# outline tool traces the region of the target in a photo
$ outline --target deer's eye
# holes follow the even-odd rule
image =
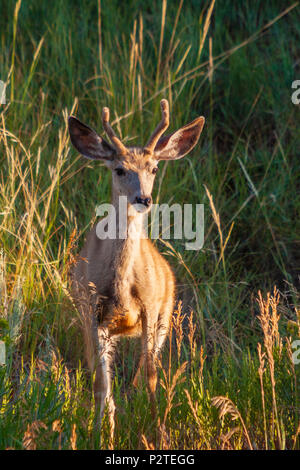
[[[153,167],[152,173],[155,174],[158,172],[158,168],[156,166],[154,169]]]
[[[123,176],[125,175],[125,171],[121,168],[118,168],[115,170],[118,176]]]

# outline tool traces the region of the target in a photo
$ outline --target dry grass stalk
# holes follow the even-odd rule
[[[278,443],[280,448],[282,448],[283,442],[279,425],[278,413],[276,395],[275,365],[274,354],[275,347],[277,347],[280,355],[282,351],[282,342],[279,333],[278,326],[280,315],[277,311],[277,309],[279,302],[279,294],[275,285],[273,296],[271,296],[268,292],[266,301],[263,299],[260,290],[258,293],[258,302],[260,311],[260,315],[258,316],[264,336],[264,344],[268,361],[272,390],[272,411],[271,430],[272,436],[275,440],[275,424],[276,426]]]
[[[74,228],[69,238],[69,239],[65,252],[65,260],[66,260],[65,264],[63,268],[62,279],[64,279],[64,276],[70,272],[71,267],[75,264],[76,260],[76,256],[72,253],[75,251],[76,242],[78,237],[77,230],[78,229]]]
[[[193,311],[190,312],[190,313],[188,325],[188,338],[190,347],[191,361],[195,358],[197,345],[195,338],[196,325],[193,320]]]
[[[230,444],[230,440],[232,436],[236,433],[240,431],[240,427],[238,426],[237,426],[228,431],[226,434],[221,434],[220,438],[222,442],[221,449],[222,450],[234,450],[234,447]]]
[[[77,435],[76,430],[76,426],[75,422],[72,426],[71,437],[70,436],[71,449],[73,450],[77,450]]]
[[[166,14],[167,0],[163,0],[162,3],[162,11],[161,26],[160,39],[159,46],[158,59],[157,68],[156,81],[156,85],[158,85],[159,77],[161,66],[161,62],[162,50],[164,35],[165,26]]]
[[[206,435],[203,427],[199,417],[198,408],[198,402],[193,403],[193,401],[188,390],[184,389],[186,395],[188,400],[189,406],[191,410],[193,416],[198,428],[198,431],[201,437],[205,443],[207,449],[210,449],[210,445],[206,437]]]
[[[223,267],[225,268],[225,264],[224,253],[227,245],[230,238],[231,234],[234,224],[234,222],[232,222],[230,227],[226,238],[224,242],[223,238],[223,234],[221,226],[220,217],[219,213],[218,213],[214,204],[213,197],[206,186],[204,185],[205,190],[209,201],[214,221],[217,226],[218,231],[220,240],[220,255],[216,265],[216,270],[218,266],[221,260],[222,260]]]
[[[259,365],[260,363],[258,371],[260,382],[261,391],[262,403],[263,413],[264,427],[265,445],[265,449],[268,450],[268,445],[267,430],[266,421],[265,400],[264,390],[263,379],[263,375],[265,371],[265,366],[264,368],[265,362],[265,353],[262,353],[261,346],[260,342],[259,344],[258,342],[258,347]]]
[[[162,424],[165,427],[168,415],[171,410],[173,406],[173,401],[175,394],[175,389],[176,385],[185,382],[185,377],[183,375],[186,369],[187,361],[180,365],[171,379],[170,374],[168,378],[167,374],[162,366],[161,362],[159,360],[159,365],[162,370],[164,379],[159,382],[166,393],[167,403]]]
[[[216,396],[212,398],[212,403],[219,411],[219,419],[222,420],[228,414],[232,421],[239,420],[242,426],[242,428],[250,450],[254,450],[250,440],[249,434],[246,427],[245,423],[240,413],[237,408],[234,404],[228,397],[222,396]]]
[[[64,380],[65,390],[65,394],[68,400],[72,399],[71,398],[71,391],[70,376],[68,368],[65,365],[64,370],[65,368]]]
[[[215,0],[212,0],[211,4],[210,5],[205,19],[204,26],[200,43],[198,53],[198,59],[200,58],[201,54],[205,41],[209,28],[211,22],[211,18],[215,2]]]
[[[102,50],[102,31],[101,12],[101,0],[98,0],[98,39],[99,57],[99,64],[100,72],[102,75],[103,71],[103,67]]]
[[[171,448],[171,439],[169,434],[167,431],[165,424],[160,424],[160,420],[158,418],[158,425],[159,443],[160,443],[159,448],[163,450],[170,450]]]
[[[61,375],[62,367],[62,360],[57,358],[57,356],[54,350],[52,350],[51,353],[52,357],[52,361],[51,368],[53,376],[55,382],[56,384],[59,380]]]
[[[290,361],[291,371],[292,374],[294,379],[295,387],[295,392],[297,389],[297,377],[295,368],[295,364],[293,358],[293,352],[291,342],[289,338],[286,338],[287,349],[287,353]]]
[[[61,447],[62,437],[62,428],[61,423],[59,419],[58,419],[54,421],[52,425],[52,431],[54,432],[58,432],[59,434],[58,445],[58,449],[61,450],[62,446]]]
[[[183,0],[180,0],[175,19],[172,30],[172,35],[170,40],[169,45],[168,51],[166,55],[166,69],[167,69],[172,53],[172,49],[175,36],[179,18],[183,3]]]
[[[182,303],[181,300],[178,304],[177,309],[176,309],[172,318],[173,323],[173,327],[175,331],[176,344],[177,348],[177,355],[178,361],[180,361],[181,351],[182,342],[183,338],[183,323],[185,316],[186,315],[182,313]]]
[[[292,449],[294,450],[296,449],[297,441],[297,440],[300,435],[300,422],[297,429],[297,430],[294,436],[293,437],[293,445]]]
[[[297,410],[298,406],[297,406],[299,401],[298,392],[298,383],[294,360],[293,357],[293,352],[291,342],[289,338],[286,338],[287,348],[287,353],[290,361],[291,373],[293,377],[294,385],[294,392],[296,408],[296,417],[295,428],[297,428],[293,441],[293,449],[295,449],[297,441],[298,436],[300,432],[299,411]],[[298,423],[298,429],[297,426],[297,421]]]
[[[207,357],[208,356],[204,355],[204,350],[203,345],[201,345],[200,350],[200,373],[199,371],[200,379],[201,383],[203,384],[203,374],[204,364]]]
[[[24,434],[22,443],[25,450],[36,450],[37,446],[37,444],[36,440],[38,436],[40,429],[47,429],[47,426],[41,421],[35,421],[32,423],[27,425],[27,428]]]
[[[154,450],[155,448],[153,443],[152,442],[148,442],[148,441],[145,435],[143,433],[142,436],[142,442],[146,450]]]

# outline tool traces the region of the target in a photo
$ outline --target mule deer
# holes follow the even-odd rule
[[[110,367],[115,341],[120,336],[141,336],[142,344],[142,353],[138,369],[134,379],[136,385],[141,368],[145,368],[145,375],[153,416],[156,408],[155,393],[157,380],[156,359],[168,332],[174,305],[175,279],[169,264],[160,254],[150,240],[143,236],[143,220],[145,213],[150,210],[152,203],[151,197],[155,176],[158,170],[157,164],[161,160],[175,160],[183,157],[196,145],[204,124],[204,118],[200,117],[170,135],[162,137],[169,124],[169,106],[167,100],[161,100],[162,119],[144,148],[126,147],[115,134],[109,122],[109,108],[103,108],[102,119],[104,129],[111,141],[111,144],[73,116],[69,117],[69,131],[72,144],[84,157],[103,161],[112,172],[112,203],[115,208],[117,228],[123,215],[119,213],[118,201],[120,196],[127,197],[127,232],[124,237],[113,239],[98,239],[95,226],[89,234],[74,269],[72,279],[73,296],[83,320],[86,352],[90,369],[95,373],[94,394],[97,413],[97,421],[100,426],[106,404],[108,407],[111,433],[113,437],[115,408],[111,391],[111,374]],[[130,236],[134,227],[135,237]]]

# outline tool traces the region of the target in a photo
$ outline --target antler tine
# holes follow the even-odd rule
[[[144,148],[144,151],[146,151],[150,153],[154,153],[153,152],[157,143],[159,139],[169,126],[169,105],[167,100],[166,99],[162,99],[160,103],[161,107],[162,115],[162,119],[151,136],[148,142]]]
[[[116,135],[109,122],[110,112],[109,113],[109,108],[105,107],[104,107],[102,111],[102,119],[103,127],[108,136],[112,142],[115,148],[123,155],[127,153],[127,149],[126,148],[121,141]]]

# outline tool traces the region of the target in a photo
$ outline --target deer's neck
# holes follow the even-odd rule
[[[127,294],[127,287],[130,288],[133,276],[133,267],[135,262],[140,256],[140,244],[143,233],[143,214],[135,213],[132,214],[129,208],[119,203],[119,198],[112,198],[112,203],[115,209],[116,219],[116,238],[114,242],[113,257],[114,282],[113,282],[115,299],[120,303],[122,298]]]

